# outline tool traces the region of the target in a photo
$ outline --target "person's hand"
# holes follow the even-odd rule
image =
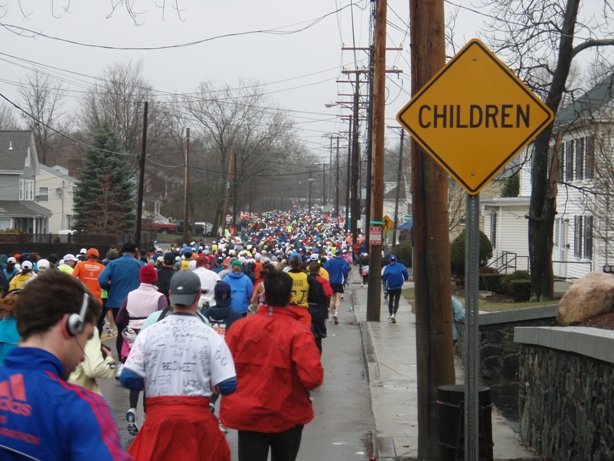
[[[104,345],[101,345],[101,350],[104,356],[104,358],[112,357],[112,352],[110,348]]]

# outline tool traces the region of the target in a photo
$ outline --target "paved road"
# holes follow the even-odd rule
[[[301,449],[297,461],[325,460],[330,459],[349,461],[358,461],[367,460],[372,452],[372,436],[375,428],[370,399],[369,387],[365,374],[360,330],[353,313],[349,311],[352,295],[347,292],[342,304],[339,325],[328,324],[329,336],[323,342],[324,350],[322,360],[325,371],[324,384],[313,392],[315,419],[304,429]],[[128,391],[123,389],[116,380],[106,380],[99,383],[104,396],[109,402],[119,426],[123,444],[126,448],[133,439],[126,431],[125,413],[128,408]],[[232,452],[233,460],[237,460],[237,431],[230,430],[227,436]],[[142,420],[142,407],[139,401],[138,414],[140,423]],[[114,339],[105,343],[114,349]]]

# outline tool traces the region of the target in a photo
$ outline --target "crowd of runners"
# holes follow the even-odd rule
[[[274,459],[295,459],[304,425],[313,418],[309,392],[322,383],[323,373],[320,358],[328,327],[339,324],[338,313],[351,270],[359,271],[363,287],[368,281],[368,256],[363,234],[352,236],[341,219],[324,213],[298,209],[243,215],[237,227],[211,239],[187,242],[176,246],[139,249],[130,241],[101,255],[95,248],[84,248],[77,254],[42,256],[26,249],[20,255],[0,255],[0,360],[6,365],[0,368],[0,451],[3,459],[17,459],[24,454],[35,459],[82,459],[74,454],[99,449],[100,457],[86,455],[94,459],[129,459],[120,446],[116,428],[103,419],[111,417],[95,379],[116,377],[129,391],[125,426],[134,439],[127,451],[136,459],[231,459],[225,436],[228,427],[239,430],[239,460],[265,460],[270,448]],[[78,401],[74,409],[66,410],[76,421],[56,427],[32,420],[34,412],[50,422],[67,417],[55,399],[44,409],[31,408],[46,401],[42,384],[56,387],[59,378],[90,390],[89,394],[67,383],[60,391],[64,398]],[[390,322],[394,322],[402,284],[408,277],[407,270],[391,254],[382,276],[390,296]],[[79,423],[88,415],[94,419],[86,424],[91,433],[62,442],[46,440],[54,430],[69,429],[82,433]],[[136,411],[141,391],[148,423],[141,425]],[[114,353],[100,343],[116,334]],[[222,395],[219,421],[215,414],[215,403]],[[30,409],[16,412],[18,402]],[[24,366],[24,358],[37,367]],[[57,436],[67,440],[66,431]]]

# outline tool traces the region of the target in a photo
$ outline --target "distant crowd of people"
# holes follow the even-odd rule
[[[164,249],[157,246],[141,251],[130,241],[101,255],[96,248],[82,249],[79,254],[49,255],[45,258],[27,250],[17,255],[0,255],[0,362],[0,399],[11,399],[11,404],[0,405],[0,452],[2,459],[114,459],[193,459],[230,460],[230,451],[224,435],[227,427],[239,430],[238,447],[240,461],[265,460],[270,449],[274,460],[296,459],[303,427],[314,417],[309,392],[323,383],[322,341],[327,335],[327,323],[339,325],[339,310],[352,266],[357,265],[363,287],[368,281],[368,256],[363,235],[353,236],[335,216],[296,209],[241,216],[241,228],[209,242],[195,241]],[[116,427],[96,380],[115,376],[129,392],[127,430],[135,438],[125,454]],[[389,298],[390,322],[395,322],[402,285],[408,278],[407,269],[392,256],[382,275]],[[141,427],[136,413],[141,391],[147,420]],[[116,334],[114,352],[100,344]],[[220,420],[215,415],[215,405],[220,396]]]

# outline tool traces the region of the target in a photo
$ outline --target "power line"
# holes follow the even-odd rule
[[[351,3],[314,19],[272,29],[255,30],[223,34],[194,41],[177,44],[152,47],[119,47],[81,42],[49,35],[23,27],[11,24],[0,23],[1,27],[14,34],[23,37],[23,31],[33,35],[29,38],[41,37],[57,41],[85,47],[113,50],[128,51],[147,51],[162,50],[194,46],[200,44],[225,38],[258,34],[275,35],[290,35],[299,33],[312,27],[328,17],[341,11],[347,8],[359,4]],[[283,30],[281,29],[307,23],[307,25],[293,30]]]

